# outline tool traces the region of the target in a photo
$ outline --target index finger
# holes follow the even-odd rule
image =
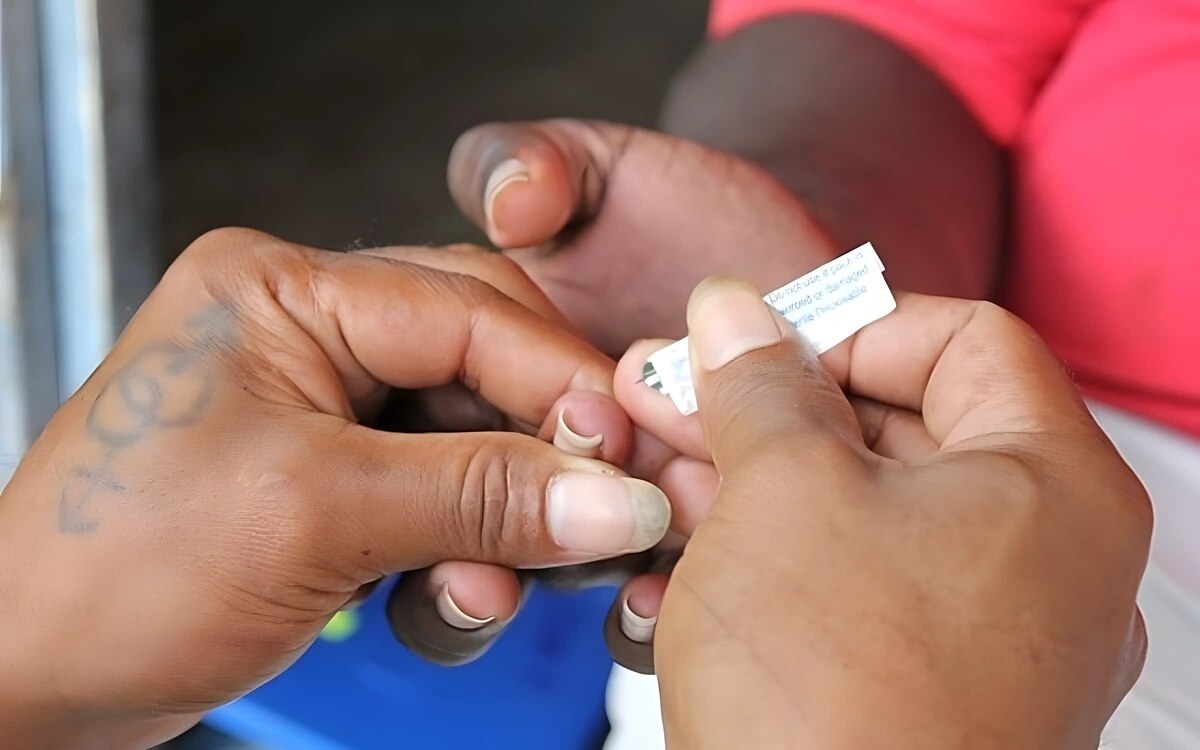
[[[862,398],[919,413],[931,437],[943,448],[987,434],[1060,431],[1071,425],[1096,430],[1084,403],[1056,357],[1024,322],[991,303],[898,292],[896,311],[871,324],[839,346],[821,356],[821,360],[844,390]],[[698,420],[681,415],[669,400],[635,381],[647,357],[668,342],[636,342],[617,367],[616,391],[621,404],[638,423],[651,429],[683,453],[700,458],[708,457]]]
[[[1096,430],[1075,384],[1066,376],[1062,364],[1024,321],[992,303],[897,292],[895,312],[871,324],[821,358],[841,386],[851,394],[919,412],[931,436],[943,449],[984,435],[1060,431],[1074,426]]]
[[[611,396],[615,363],[575,335],[475,278],[390,258],[331,252],[295,245],[258,232],[227,229],[217,241],[200,240],[174,273],[184,276],[200,274],[210,294],[233,297],[234,290],[222,291],[245,274],[229,273],[230,265],[262,277],[270,295],[256,295],[256,309],[243,316],[270,328],[274,359],[287,366],[289,377],[315,407],[330,414],[345,414],[347,405],[385,385],[403,389],[429,388],[461,380],[500,410],[523,422],[541,425],[558,398],[569,391],[595,391]],[[208,252],[222,253],[219,262],[190,262]],[[335,377],[346,399],[329,389]],[[279,328],[279,313],[285,314],[288,326]]]
[[[426,388],[460,379],[498,408],[521,421],[540,424],[558,397],[571,390],[589,390],[610,394],[614,362],[565,329],[474,278],[393,260],[360,258],[352,260],[325,258],[330,273],[316,294],[324,294],[352,359],[378,380],[397,388]]]

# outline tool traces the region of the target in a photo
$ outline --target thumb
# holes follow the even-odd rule
[[[506,249],[536,246],[552,240],[570,221],[590,218],[598,209],[611,170],[624,145],[636,130],[631,127],[607,123],[573,120],[549,120],[538,122],[485,124],[469,130],[459,138],[451,152],[448,168],[448,183],[453,197],[460,210],[483,231],[496,246]]]
[[[811,475],[830,471],[831,451],[845,456],[868,455],[850,403],[817,357],[792,326],[765,303],[755,289],[745,281],[714,276],[702,282],[692,293],[687,310],[691,366],[699,405],[698,412],[712,456],[723,478],[740,466],[758,465],[758,458],[785,455],[788,463]]]
[[[514,568],[540,568],[591,561],[648,549],[660,540],[669,526],[671,511],[665,495],[652,484],[628,477],[605,462],[570,455],[533,437],[512,433],[474,433],[417,435],[386,433],[351,424],[323,446],[322,456],[311,468],[310,481],[318,511],[315,515],[335,536],[326,541],[326,557],[335,556],[344,564],[364,566],[379,575],[416,569],[447,559],[495,563]]]

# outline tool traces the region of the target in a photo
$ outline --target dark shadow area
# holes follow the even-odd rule
[[[152,55],[163,248],[175,253],[202,231],[219,225],[251,225],[302,242],[328,247],[482,239],[455,211],[444,185],[445,158],[457,134],[479,122],[569,115],[653,125],[665,85],[702,34],[705,3],[699,0],[551,2],[498,2],[483,0],[445,0],[435,3],[356,2],[348,3],[190,1],[152,4]]]

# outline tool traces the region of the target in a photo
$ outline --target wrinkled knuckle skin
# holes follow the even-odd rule
[[[996,352],[1006,352],[1005,359],[1011,358],[1013,351],[1019,351],[1029,355],[1036,353],[1048,355],[1049,351],[1033,328],[1014,313],[990,301],[974,301],[972,315],[967,326],[983,345]]]
[[[269,269],[295,264],[299,254],[294,246],[269,234],[249,229],[231,227],[211,230],[195,240],[183,251],[164,276],[164,283],[182,284],[185,288],[200,285],[215,291],[222,288],[229,290],[233,297],[237,297],[241,282],[248,278],[262,280]],[[220,298],[231,295],[214,294]]]
[[[857,423],[848,401],[819,367],[798,367],[796,361],[772,359],[746,362],[715,375],[710,396],[711,413],[726,415],[727,423],[714,425],[714,430],[724,432],[736,444],[747,446],[758,453],[783,440],[803,446],[803,450],[827,448],[835,457],[855,452],[843,430]]]
[[[278,244],[282,242],[271,235],[256,230],[234,227],[226,227],[208,231],[193,241],[180,256],[180,260],[191,265],[202,267],[218,262],[232,255],[242,255],[254,252],[263,247]]]
[[[997,452],[988,456],[991,469],[997,476],[1001,476],[1009,497],[1016,499],[1027,499],[1033,503],[1041,503],[1048,500],[1053,501],[1052,495],[1048,497],[1047,477],[1043,475],[1042,471],[1023,456],[1001,452]]]
[[[485,441],[472,454],[467,463],[458,505],[462,535],[462,549],[476,560],[502,563],[507,562],[508,551],[517,547],[523,547],[538,536],[545,487],[533,477],[509,441]]]

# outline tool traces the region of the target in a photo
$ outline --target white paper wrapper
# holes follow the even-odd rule
[[[871,323],[894,311],[896,303],[883,275],[884,267],[872,245],[867,243],[766,295],[763,299],[793,324],[818,354],[823,353]],[[643,382],[668,396],[683,414],[695,413],[697,407],[690,367],[688,341],[684,338],[651,355],[643,372]]]

